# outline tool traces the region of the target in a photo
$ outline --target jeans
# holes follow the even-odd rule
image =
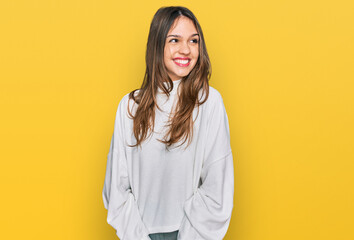
[[[177,240],[178,230],[173,232],[159,233],[149,234],[149,237],[153,240]]]

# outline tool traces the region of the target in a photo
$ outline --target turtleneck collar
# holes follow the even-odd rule
[[[177,90],[180,83],[182,79],[177,80],[173,81],[172,82],[173,84],[173,88],[171,92],[170,93],[170,94],[174,94],[177,93]],[[168,81],[163,82],[164,85],[168,88],[169,85]],[[158,87],[158,92],[163,93],[163,90],[159,88]]]

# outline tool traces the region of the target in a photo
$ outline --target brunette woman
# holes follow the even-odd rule
[[[103,191],[104,206],[108,211],[107,221],[116,231],[117,236],[122,240],[154,240],[158,239],[179,240],[222,240],[226,233],[230,222],[233,207],[234,181],[233,156],[231,150],[228,119],[220,92],[209,85],[211,67],[201,26],[192,12],[184,7],[163,7],[157,11],[151,23],[146,52],[146,71],[141,87],[127,94],[120,100],[116,114],[114,130],[108,155],[106,172]]]

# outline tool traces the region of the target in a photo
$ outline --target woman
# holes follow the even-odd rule
[[[228,120],[222,98],[219,92],[208,84],[211,68],[201,27],[193,13],[185,7],[163,7],[157,11],[151,23],[146,52],[146,72],[141,88],[133,91],[122,98],[118,107],[108,158],[103,193],[104,206],[108,211],[107,221],[116,231],[117,236],[123,240],[146,240],[167,239],[190,240],[199,239],[216,240],[223,239],[227,231],[232,214],[234,188],[233,159],[231,151]]]

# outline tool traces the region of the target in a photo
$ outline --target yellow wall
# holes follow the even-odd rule
[[[106,222],[106,214],[101,197],[110,138],[113,130],[114,118],[118,102],[123,95],[140,86],[143,77],[145,48],[150,22],[155,12],[160,6],[181,5],[188,7],[195,13],[203,28],[213,68],[211,83],[223,96],[229,118],[235,169],[235,205],[229,230],[225,240],[313,240],[354,239],[354,126],[354,2],[349,0],[285,1],[276,0],[232,1],[166,1],[60,0],[5,0],[0,2],[0,104],[1,110],[0,139],[1,239],[76,239],[117,239],[114,230]]]

